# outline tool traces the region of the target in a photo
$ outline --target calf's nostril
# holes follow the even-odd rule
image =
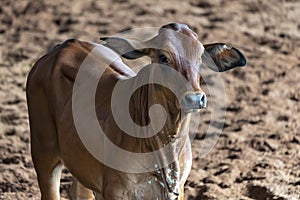
[[[200,93],[199,104],[199,105],[201,108],[205,108],[206,106],[206,97],[205,93]]]

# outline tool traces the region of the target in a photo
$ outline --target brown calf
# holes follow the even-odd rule
[[[203,63],[215,71],[223,71],[246,64],[246,60],[240,51],[234,48],[229,48],[224,44],[217,44],[201,45],[196,34],[185,25],[174,23],[162,27],[157,36],[145,42],[146,48],[138,49],[126,39],[118,38],[102,38],[106,43],[102,45],[76,40],[68,40],[52,49],[46,55],[39,59],[29,74],[26,88],[31,132],[31,150],[34,166],[37,173],[42,199],[47,200],[59,200],[59,185],[62,166],[66,166],[75,178],[70,197],[74,199],[93,199],[95,191],[97,199],[115,200],[120,199],[183,199],[184,193],[183,188],[191,167],[192,158],[188,130],[190,112],[194,112],[206,106],[206,98],[200,87],[200,78],[199,69]],[[100,78],[95,97],[95,110],[99,123],[109,140],[119,147],[130,152],[141,153],[150,152],[161,149],[170,142],[172,145],[171,152],[172,162],[164,165],[165,155],[158,156],[157,161],[163,163],[162,167],[146,172],[133,173],[116,169],[101,162],[92,155],[83,144],[77,132],[72,109],[72,97],[75,80],[82,62],[96,47],[100,48],[101,58],[94,56],[94,62],[99,69],[105,67],[99,60],[104,58],[111,62]],[[130,116],[135,123],[141,126],[145,126],[152,122],[148,113],[150,107],[156,104],[163,106],[166,112],[166,120],[162,129],[154,136],[142,138],[134,137],[125,133],[115,122],[112,112],[111,100],[114,87],[118,82],[126,83],[138,81],[141,73],[136,74],[117,57],[119,55],[130,60],[143,56],[149,56],[153,63],[164,64],[182,75],[191,87],[182,86],[180,93],[181,99],[177,98],[171,90],[158,84],[150,83],[138,88],[133,94],[129,103]],[[174,82],[174,77],[154,65],[150,65],[141,70],[144,78],[155,70],[161,70],[159,73],[166,82]],[[118,162],[130,164],[131,160],[119,158]],[[153,48],[154,44],[160,48]],[[114,60],[109,56],[114,55]]]

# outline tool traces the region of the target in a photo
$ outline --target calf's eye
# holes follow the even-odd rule
[[[169,63],[169,59],[164,55],[160,55],[159,58],[159,62],[162,64],[168,64]]]

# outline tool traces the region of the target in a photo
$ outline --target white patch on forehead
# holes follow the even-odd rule
[[[200,51],[202,55],[204,51],[204,47],[203,44],[199,41],[200,47]]]
[[[198,64],[199,64],[200,67],[202,64],[202,57],[204,53],[205,49],[203,44],[199,41],[200,47],[200,59]]]

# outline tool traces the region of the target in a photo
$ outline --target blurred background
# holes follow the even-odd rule
[[[211,123],[208,112],[204,111],[202,121],[193,143],[193,166],[191,174],[186,184],[186,199],[300,199],[300,83],[300,1],[296,0],[234,0],[230,1],[220,0],[155,1],[151,0],[88,0],[84,1],[58,0],[47,1],[43,0],[0,0],[0,199],[40,199],[36,176],[30,157],[29,132],[25,91],[25,85],[27,74],[36,60],[47,52],[50,47],[69,38],[76,38],[96,42],[100,36],[113,34],[133,28],[158,27],[171,22],[187,23],[198,34],[201,43],[225,42],[239,48],[248,58],[247,68],[233,70],[222,74],[226,92],[226,119],[223,132],[212,152],[204,158],[199,158],[199,149],[205,136],[205,126]],[[62,199],[67,198],[67,191],[72,179],[65,168],[61,182]],[[212,123],[218,126],[218,121]]]

